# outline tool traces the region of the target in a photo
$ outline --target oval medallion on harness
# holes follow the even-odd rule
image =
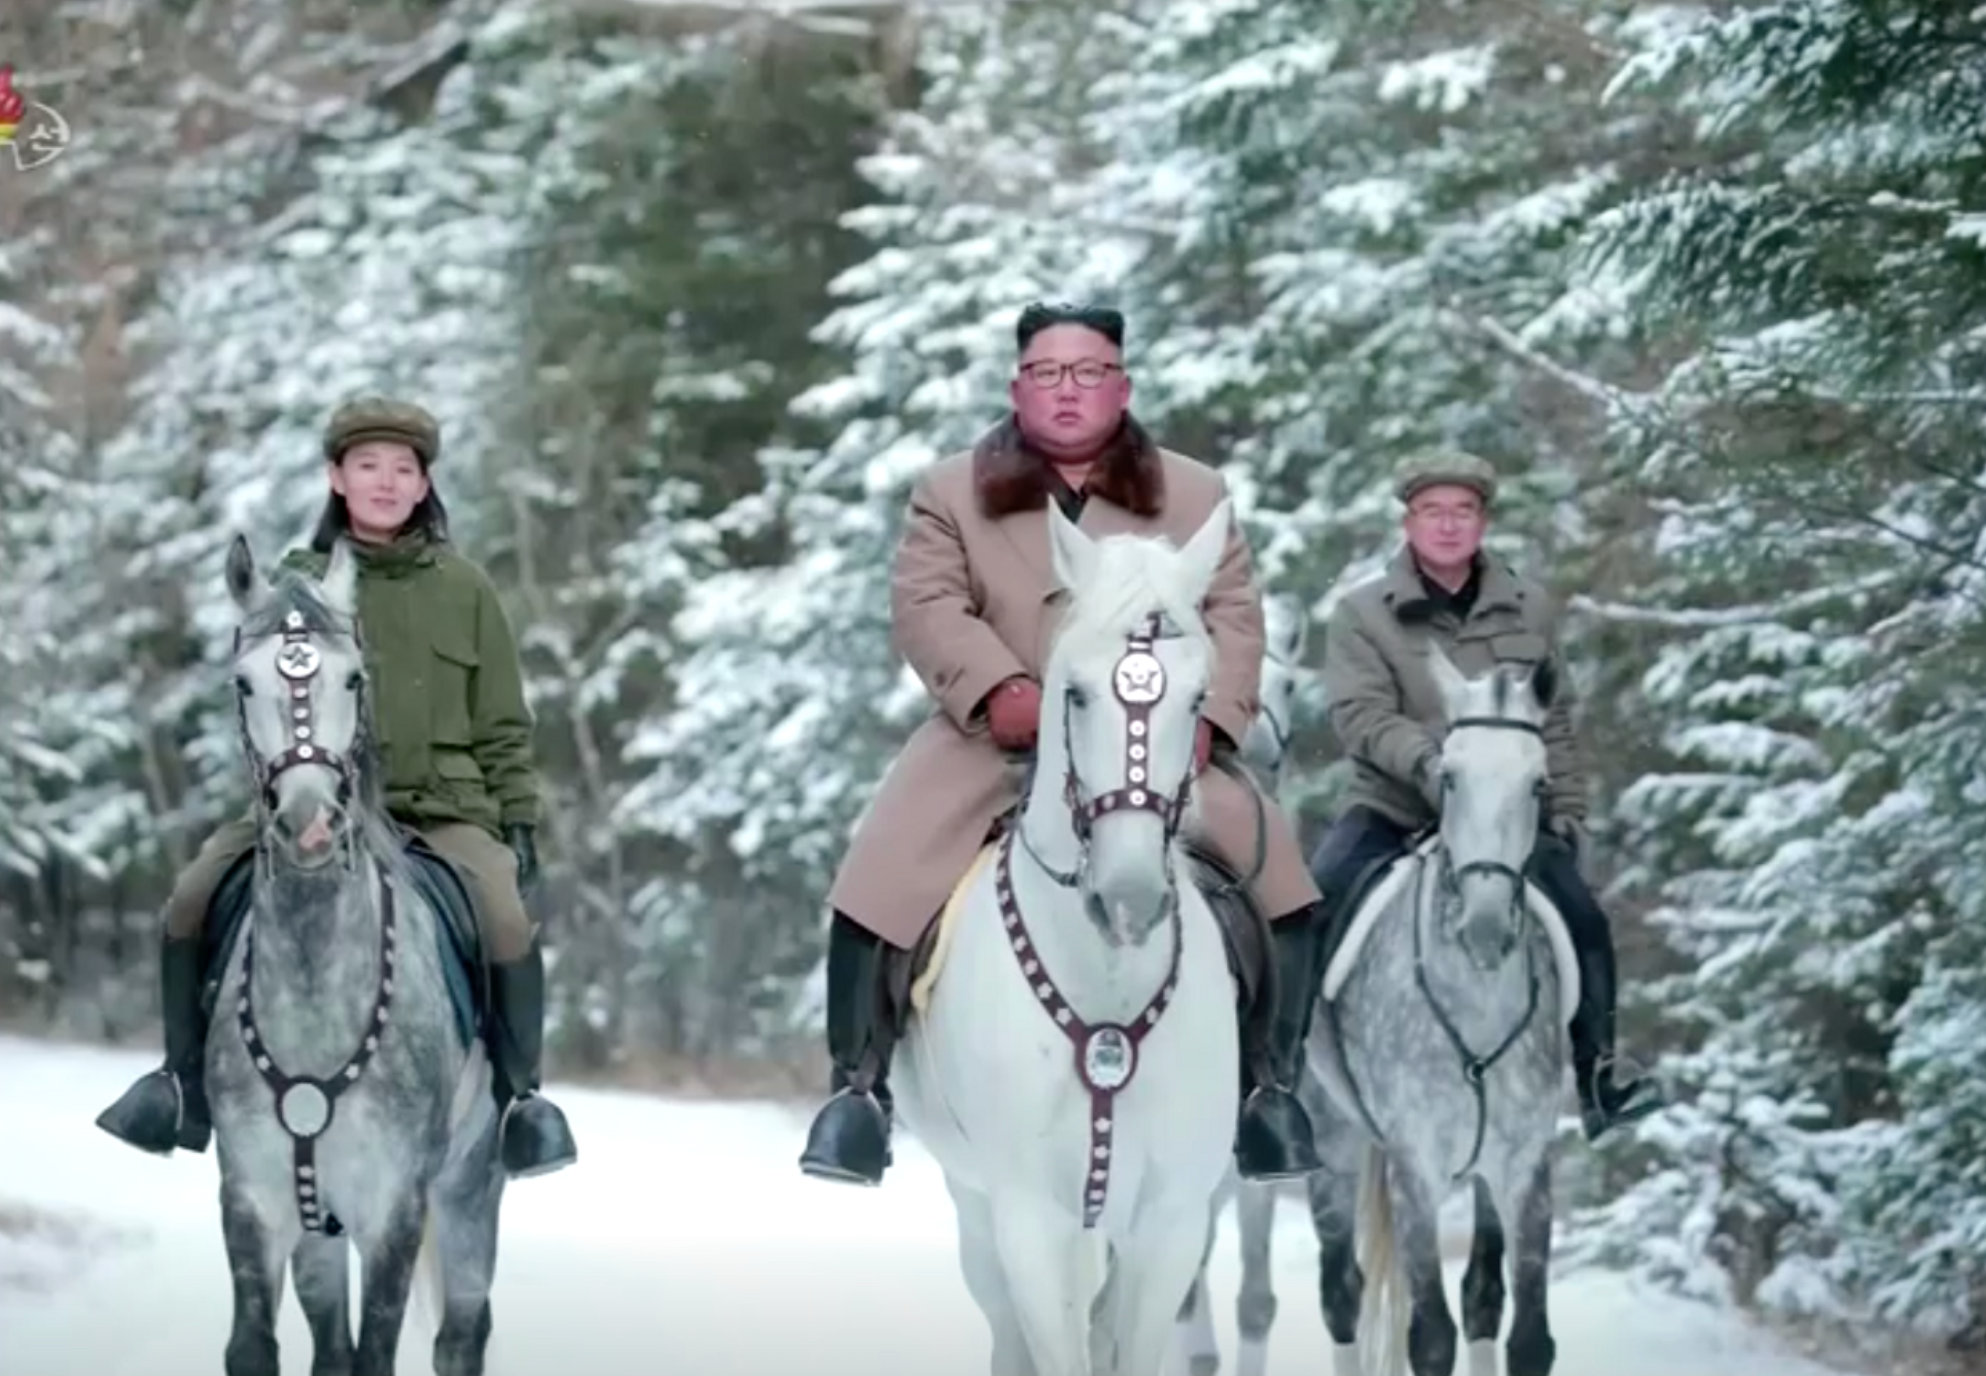
[[[329,1099],[317,1085],[309,1082],[299,1082],[290,1086],[283,1094],[278,1104],[279,1117],[286,1130],[296,1137],[309,1138],[316,1136],[328,1125],[331,1107]]]
[[[1116,694],[1122,702],[1132,705],[1147,705],[1158,701],[1163,695],[1165,687],[1164,665],[1152,654],[1141,649],[1125,655],[1116,666],[1114,683]]]
[[[1094,1029],[1083,1048],[1082,1069],[1085,1080],[1095,1090],[1114,1091],[1129,1082],[1135,1070],[1136,1049],[1122,1027],[1107,1025]]]
[[[303,680],[315,676],[320,666],[320,654],[316,646],[303,642],[290,642],[282,646],[277,653],[277,669],[283,676],[292,680]]]

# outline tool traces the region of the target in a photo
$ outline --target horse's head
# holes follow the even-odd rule
[[[1502,666],[1484,678],[1465,678],[1438,647],[1430,647],[1430,667],[1442,697],[1447,728],[1439,766],[1443,801],[1439,826],[1445,858],[1439,904],[1444,932],[1457,939],[1470,959],[1483,970],[1496,969],[1514,950],[1524,930],[1526,906],[1523,870],[1536,841],[1547,763],[1542,727],[1555,690],[1554,670],[1549,659],[1527,674]]]
[[[1199,611],[1229,539],[1230,506],[1224,501],[1182,550],[1163,541],[1122,535],[1094,541],[1050,504],[1051,542],[1056,573],[1071,595],[1068,616],[1045,667],[1041,766],[1063,769],[1065,794],[1082,854],[1079,871],[1086,909],[1110,942],[1139,944],[1170,917],[1176,897],[1170,852],[1190,788],[1197,725],[1214,669],[1213,648]]]
[[[272,582],[261,577],[247,541],[238,535],[230,546],[225,567],[227,587],[240,612],[234,643],[233,678],[242,743],[253,778],[257,809],[270,822],[283,859],[300,869],[321,867],[339,852],[338,842],[348,834],[366,748],[365,673],[356,624],[356,571],[352,552],[342,539],[336,543],[322,581],[285,569]]]
[[[1264,599],[1265,647],[1259,693],[1260,707],[1238,752],[1243,763],[1256,774],[1267,792],[1275,793],[1289,751],[1296,707],[1296,697],[1307,641],[1308,617],[1300,600],[1285,596],[1271,596]]]

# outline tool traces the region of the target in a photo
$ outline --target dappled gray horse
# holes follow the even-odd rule
[[[1271,1275],[1271,1240],[1278,1182],[1243,1182],[1231,1168],[1213,1204],[1205,1255],[1178,1314],[1178,1349],[1190,1376],[1212,1376],[1220,1367],[1218,1340],[1212,1323],[1206,1265],[1228,1202],[1235,1202],[1241,1239],[1242,1277],[1235,1310],[1241,1348],[1237,1366],[1244,1376],[1261,1376],[1266,1358],[1266,1340],[1277,1310]],[[1273,798],[1279,795],[1292,736],[1298,690],[1307,646],[1308,613],[1300,601],[1284,594],[1264,597],[1265,647],[1259,695],[1261,706],[1239,751],[1240,759],[1264,793]],[[1297,1089],[1309,1107],[1316,1099],[1316,1083],[1307,1071]]]
[[[1555,684],[1548,664],[1529,677],[1503,667],[1483,679],[1466,680],[1437,648],[1429,663],[1444,702],[1440,825],[1356,901],[1356,917],[1327,965],[1308,1055],[1324,1090],[1317,1138],[1326,1168],[1310,1179],[1320,1254],[1320,1295],[1339,1376],[1449,1376],[1456,1362],[1457,1330],[1444,1295],[1438,1226],[1440,1208],[1453,1188],[1467,1182],[1473,1191],[1477,1227],[1462,1292],[1472,1376],[1492,1376],[1505,1296],[1505,1225],[1512,1229],[1514,1321],[1506,1349],[1510,1376],[1547,1376],[1555,1358],[1545,1305],[1552,1223],[1552,1164],[1571,1012],[1577,1003],[1577,966],[1558,914],[1522,875],[1537,835],[1546,757],[1541,729]]]
[[[220,1165],[223,1230],[234,1282],[234,1324],[224,1363],[228,1376],[278,1376],[276,1317],[288,1264],[314,1338],[313,1376],[391,1376],[416,1270],[439,1325],[433,1363],[440,1376],[476,1376],[483,1368],[504,1173],[497,1154],[498,1117],[481,1040],[464,1034],[451,1001],[436,912],[416,885],[402,842],[382,806],[356,615],[353,555],[340,541],[321,584],[288,570],[267,585],[239,536],[226,557],[226,584],[240,611],[232,676],[260,826],[249,912],[227,960],[205,1067]],[[357,1247],[363,1278],[356,1349],[349,1315],[348,1248]]]

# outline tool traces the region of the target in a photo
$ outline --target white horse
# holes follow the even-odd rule
[[[1230,508],[1224,501],[1182,550],[1162,540],[1115,535],[1095,542],[1049,505],[1054,569],[1072,599],[1046,665],[1036,772],[1013,826],[959,897],[949,949],[922,1011],[906,1027],[895,1090],[900,1115],[942,1168],[957,1214],[962,1271],[990,1327],[997,1376],[1154,1376],[1163,1366],[1176,1311],[1200,1261],[1212,1198],[1228,1168],[1239,1107],[1237,996],[1218,923],[1190,876],[1179,827],[1191,784],[1196,722],[1214,670],[1212,645],[1199,612],[1229,536]]]

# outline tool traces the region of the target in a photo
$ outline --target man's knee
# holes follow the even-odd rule
[[[473,901],[480,936],[490,962],[508,965],[529,955],[536,934],[525,908],[517,880],[516,858],[512,850],[480,828],[467,825],[445,825],[421,832],[430,846],[451,863],[461,875]]]
[[[221,882],[234,863],[255,847],[257,835],[254,820],[242,816],[225,823],[213,832],[177,878],[165,905],[164,926],[167,938],[179,941],[191,940],[200,936]]]

